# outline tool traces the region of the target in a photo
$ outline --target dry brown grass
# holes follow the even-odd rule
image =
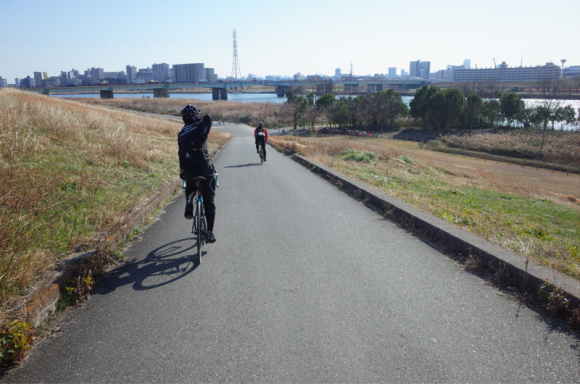
[[[292,120],[285,108],[283,104],[265,103],[246,103],[226,101],[202,101],[194,99],[174,99],[168,98],[164,99],[158,98],[123,98],[121,99],[83,99],[82,101],[88,103],[152,113],[165,114],[179,116],[180,112],[184,105],[189,104],[194,105],[201,110],[202,114],[209,114],[213,116],[214,120],[226,121],[246,124],[254,126],[261,121],[269,128],[273,128],[292,125]]]
[[[542,132],[535,130],[514,130],[506,133],[481,133],[470,136],[449,135],[444,137],[443,141],[452,146],[470,150],[476,150],[501,155],[542,160],[564,164],[580,164],[580,132],[564,131],[550,131],[546,132],[544,148],[540,152],[542,140]]]
[[[114,225],[123,215],[171,178],[176,176],[178,170],[176,136],[182,124],[161,119],[145,117],[135,113],[117,111],[64,99],[54,98],[5,88],[0,91],[0,304],[5,306],[9,298],[26,292],[28,285],[43,271],[52,267],[57,259],[72,251],[84,249],[97,239],[99,233]],[[223,146],[228,139],[228,134],[211,131],[210,146]]]

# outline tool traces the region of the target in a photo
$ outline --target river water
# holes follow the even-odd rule
[[[286,97],[279,97],[274,93],[238,93],[228,92],[228,101],[241,102],[257,102],[280,103],[286,102]],[[171,93],[169,98],[191,98],[203,101],[212,101],[212,93]],[[153,98],[153,93],[115,93],[114,98],[141,98],[146,97]],[[85,98],[100,98],[100,94],[51,94],[51,96],[58,97]],[[569,105],[576,109],[580,108],[580,100],[559,100],[562,106],[566,106]],[[523,99],[527,106],[533,106],[541,103],[545,100],[539,99]],[[403,96],[402,100],[408,105],[413,98],[412,96]]]
[[[283,103],[287,100],[286,97],[279,97],[274,93],[238,93],[228,92],[228,101],[241,102],[258,102],[279,103]],[[170,93],[170,98],[178,99],[182,98],[195,99],[203,101],[212,101],[212,93]],[[146,97],[153,98],[153,93],[115,93],[114,98],[141,98]],[[51,94],[51,96],[60,97],[83,98],[100,98],[100,94]]]

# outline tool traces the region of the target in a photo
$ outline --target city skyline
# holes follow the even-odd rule
[[[190,63],[205,63],[223,78],[232,74],[233,28],[237,30],[237,47],[242,77],[251,73],[264,77],[270,75],[289,76],[296,73],[333,75],[336,67],[349,74],[351,62],[356,75],[386,74],[391,67],[409,72],[409,63],[418,60],[431,62],[431,72],[462,64],[465,59],[471,59],[471,68],[490,68],[504,61],[512,67],[543,65],[548,61],[560,66],[560,59],[567,59],[566,65],[580,65],[580,53],[572,42],[579,29],[573,17],[580,9],[580,1],[557,0],[548,7],[538,1],[530,1],[525,8],[492,0],[484,4],[468,4],[458,1],[445,1],[436,5],[420,0],[396,4],[361,0],[355,7],[344,1],[290,2],[290,7],[255,1],[251,7],[231,1],[215,1],[210,9],[204,10],[202,3],[176,1],[170,9],[159,8],[157,3],[148,0],[138,3],[120,4],[105,0],[100,3],[103,10],[93,15],[80,12],[78,3],[66,0],[54,9],[37,0],[26,0],[19,2],[6,2],[0,6],[4,16],[0,31],[0,75],[10,83],[40,71],[55,77],[74,68],[81,71],[97,66],[107,71],[123,71],[127,65],[145,69],[155,63],[181,64]],[[502,4],[502,14],[495,14],[495,3]],[[183,19],[188,9],[192,10],[191,18]],[[559,20],[546,27],[544,20]],[[25,8],[26,17],[16,17]],[[523,32],[525,25],[531,25],[530,31]],[[393,14],[401,15],[401,19],[393,18]]]

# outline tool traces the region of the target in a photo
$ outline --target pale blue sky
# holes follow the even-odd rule
[[[442,0],[438,1],[416,0],[401,1],[343,0],[235,1],[231,0],[197,1],[174,0],[167,2],[146,0],[134,1],[101,0],[96,2],[23,0],[0,0],[0,75],[11,83],[36,71],[48,72],[52,76],[73,68],[82,71],[91,67],[102,67],[106,71],[122,71],[128,64],[144,68],[156,63],[178,64],[203,62],[220,76],[232,75],[232,30],[237,29],[239,63],[243,75],[291,75],[295,73],[333,75],[336,67],[348,74],[352,62],[355,75],[387,73],[389,66],[409,71],[409,62],[414,60],[431,61],[431,72],[445,68],[447,64],[461,65],[466,58],[479,67],[492,67],[494,57],[498,64],[504,60],[511,66],[540,65],[550,61],[560,65],[560,59],[567,59],[566,65],[580,65],[580,21],[580,1],[576,0],[500,0],[476,1]]]

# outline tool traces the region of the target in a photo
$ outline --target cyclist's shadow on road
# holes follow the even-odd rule
[[[185,277],[194,271],[198,266],[194,261],[194,255],[197,250],[197,245],[195,239],[191,238],[185,238],[164,245],[150,252],[145,259],[125,262],[122,266],[111,271],[109,275],[98,284],[93,294],[106,294],[111,292],[122,286],[132,284],[134,290],[145,290],[154,289],[174,282]],[[207,253],[202,251],[202,258]]]

